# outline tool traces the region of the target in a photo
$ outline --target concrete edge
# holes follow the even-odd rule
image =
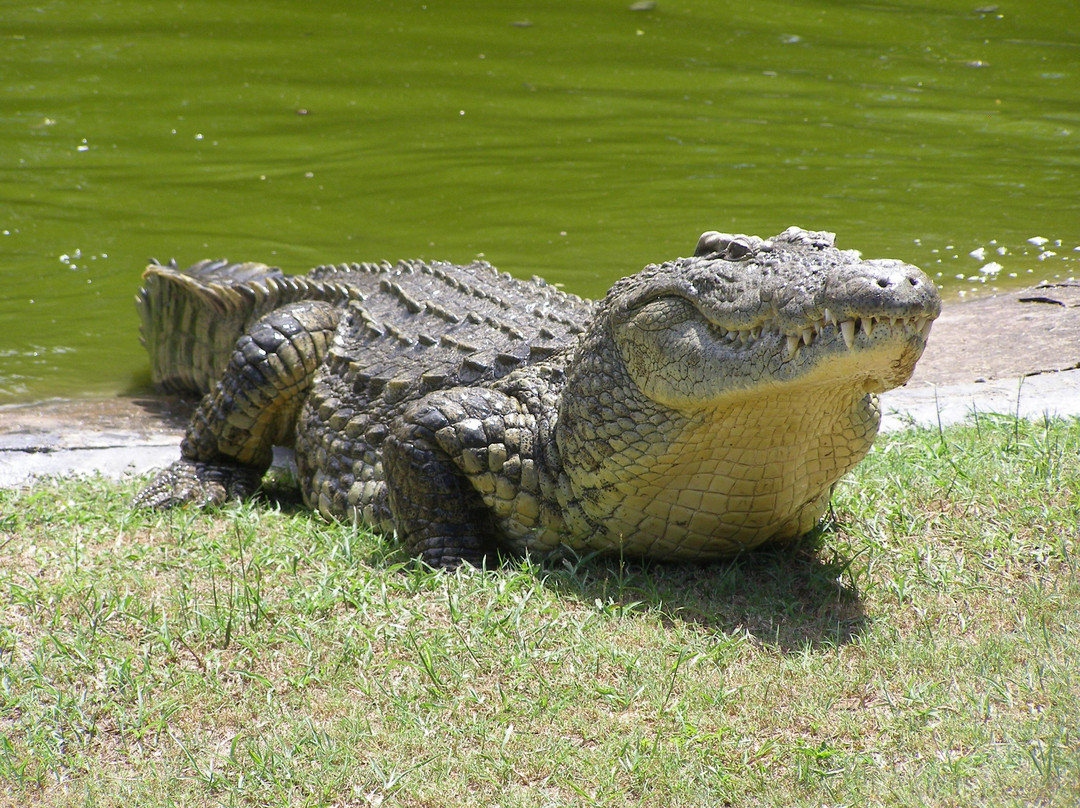
[[[997,415],[1035,419],[1046,417],[1080,417],[1080,370],[1066,370],[1029,376],[978,383],[935,385],[895,389],[880,396],[883,414],[881,432],[891,432],[910,427],[935,428],[961,423],[978,415]]]
[[[22,430],[16,428],[0,436],[0,488],[21,488],[40,478],[99,474],[111,478],[148,474],[178,459],[182,430],[174,426],[154,430],[112,428],[101,431],[87,430],[83,424],[59,424]],[[896,389],[881,395],[883,434],[909,428],[936,428],[961,423],[977,415],[997,415],[1035,419],[1047,416],[1080,417],[1080,369],[981,383],[928,386]],[[274,463],[277,468],[296,470],[291,450],[276,449]]]

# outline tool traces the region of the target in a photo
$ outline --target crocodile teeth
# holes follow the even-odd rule
[[[933,319],[926,319],[926,321],[922,324],[921,329],[921,336],[924,341],[926,341],[928,337],[932,327],[933,323]]]
[[[825,308],[824,311],[823,318],[826,325],[834,321],[835,319],[828,308]]]
[[[860,324],[862,329],[868,338],[871,336],[874,328],[874,322],[873,318],[867,317],[861,319]]]
[[[787,350],[785,358],[787,360],[793,359],[798,352],[801,342],[801,337],[799,336],[788,335],[786,338],[786,344]]]
[[[812,328],[803,328],[801,335],[802,342],[809,346],[813,342],[814,338],[814,332]]]
[[[855,330],[856,324],[854,320],[844,320],[840,325],[840,329],[845,343],[849,350],[853,349],[855,337]]]

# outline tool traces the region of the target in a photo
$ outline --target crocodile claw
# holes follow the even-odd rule
[[[182,459],[159,472],[134,500],[133,507],[162,510],[188,504],[204,507],[219,505],[228,500],[237,500],[251,495],[258,486],[261,474],[253,469],[221,463],[198,462]]]

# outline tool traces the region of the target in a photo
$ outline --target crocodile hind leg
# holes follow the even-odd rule
[[[235,350],[216,388],[205,396],[192,418],[181,446],[181,459],[158,474],[136,499],[136,507],[166,508],[185,503],[208,505],[252,495],[271,461],[273,445],[291,445],[298,411],[315,373],[326,354],[340,315],[340,310],[325,302],[305,301],[278,308],[257,321],[237,342]]]

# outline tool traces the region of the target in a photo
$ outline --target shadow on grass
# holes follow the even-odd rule
[[[304,501],[300,488],[291,471],[273,468],[263,480],[255,495],[255,499],[270,505],[286,514],[292,514],[313,511]]]
[[[829,548],[828,536],[837,528],[826,526],[798,543],[761,548],[729,561],[706,564],[661,562],[613,558],[596,555],[535,563],[519,558],[491,558],[492,569],[525,569],[565,597],[631,612],[637,604],[660,611],[671,624],[682,623],[702,631],[748,635],[785,653],[849,643],[863,631],[867,621],[862,601],[847,572],[852,560]],[[259,495],[287,513],[308,510],[291,480],[278,478],[262,489]],[[392,539],[379,539],[380,546],[367,561],[375,568],[414,568],[417,563]]]
[[[697,627],[700,631],[744,634],[785,653],[820,647],[833,647],[850,642],[861,634],[868,622],[858,591],[846,581],[851,560],[820,548],[816,536],[799,544],[758,550],[729,561],[704,565],[646,562],[596,558],[543,567],[546,582],[567,596],[620,608],[642,604],[659,610],[667,620]]]

